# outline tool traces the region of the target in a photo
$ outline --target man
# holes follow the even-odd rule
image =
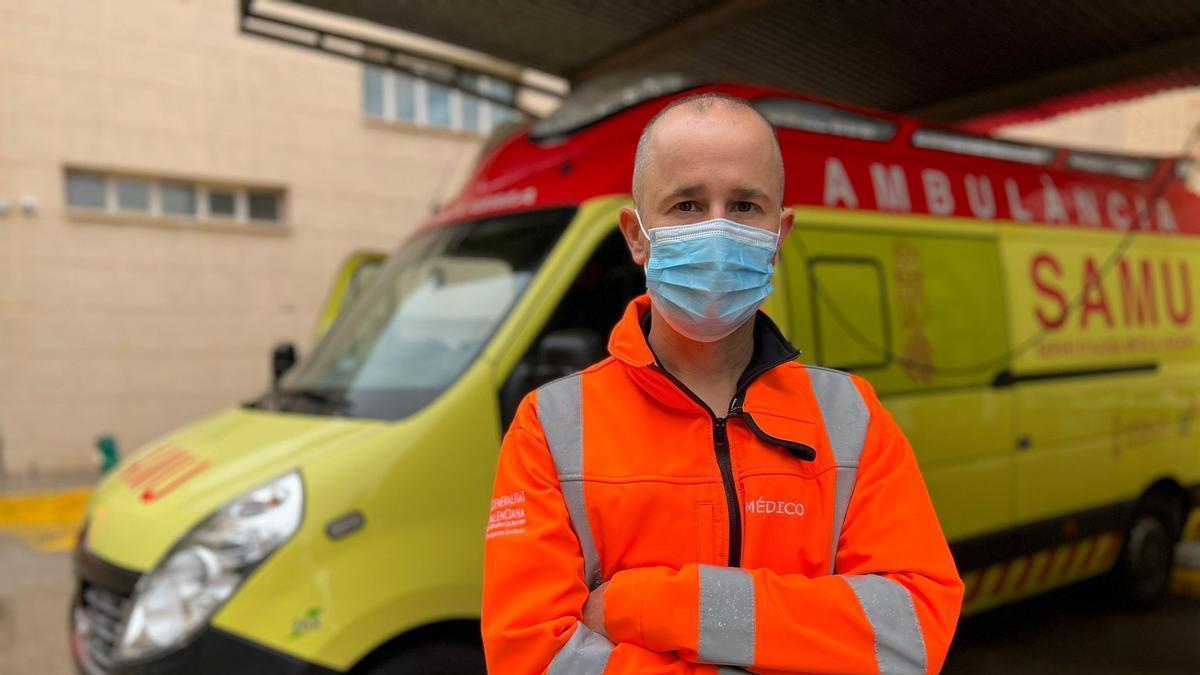
[[[783,207],[783,158],[771,125],[744,101],[713,93],[675,101],[649,122],[638,145],[633,181],[634,208],[623,208],[619,223],[635,262],[645,265],[648,293],[631,302],[609,340],[610,357],[580,373],[549,383],[524,399],[502,445],[487,536],[482,629],[489,670],[493,675],[707,673],[937,673],[944,661],[960,611],[963,589],[910,446],[865,379],[794,362],[798,354],[759,307],[768,292],[780,245],[792,229],[793,213]]]

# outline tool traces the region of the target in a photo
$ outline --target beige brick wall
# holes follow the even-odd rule
[[[260,392],[267,382],[269,349],[280,340],[297,341],[303,354],[333,273],[344,256],[358,248],[389,249],[462,181],[482,141],[475,136],[368,125],[361,111],[361,70],[354,62],[238,33],[235,0],[4,0],[0,5],[0,197],[11,204],[0,220],[0,469],[12,476],[94,469],[94,439],[101,432],[113,432],[126,452],[163,432]],[[66,215],[63,170],[68,164],[142,173],[283,186],[286,190],[287,233],[271,235],[156,227]],[[15,207],[22,195],[36,199],[36,212],[28,216]]]
[[[1011,126],[1001,131],[998,135],[1018,139],[1105,151],[1162,155],[1176,155],[1181,152],[1188,134],[1200,120],[1200,86],[1162,92],[1141,99],[1077,111],[1047,120]]]

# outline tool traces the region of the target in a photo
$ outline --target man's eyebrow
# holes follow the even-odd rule
[[[690,199],[697,198],[707,193],[706,188],[701,184],[691,184],[676,188],[662,198],[663,202],[679,198]],[[732,188],[731,193],[734,199],[754,200],[769,199],[768,193],[760,188],[744,186]]]
[[[693,198],[702,195],[705,190],[701,184],[692,184],[679,187],[675,189],[665,196],[664,200],[676,198]]]
[[[769,196],[765,191],[754,187],[736,187],[731,191],[734,196],[741,199],[763,199]]]

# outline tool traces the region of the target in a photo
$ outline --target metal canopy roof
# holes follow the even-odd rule
[[[384,0],[292,0],[303,5],[396,28],[494,56],[505,61],[566,78],[573,84],[619,70],[682,72],[710,81],[724,80],[765,84],[939,121],[957,121],[1094,88],[1166,72],[1182,75],[1177,81],[1200,81],[1200,2],[1189,0],[1087,2],[1079,0],[1010,0],[1002,3],[967,0],[824,2],[773,0],[611,0],[516,0],[443,3]]]

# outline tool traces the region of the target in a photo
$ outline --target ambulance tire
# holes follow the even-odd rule
[[[456,640],[451,638],[430,641],[409,645],[368,671],[369,675],[486,675],[486,667],[482,648],[478,641]]]
[[[1167,495],[1151,493],[1143,499],[1127,531],[1115,566],[1111,574],[1116,599],[1120,605],[1135,609],[1151,607],[1165,597],[1169,589],[1173,564],[1179,505]]]

